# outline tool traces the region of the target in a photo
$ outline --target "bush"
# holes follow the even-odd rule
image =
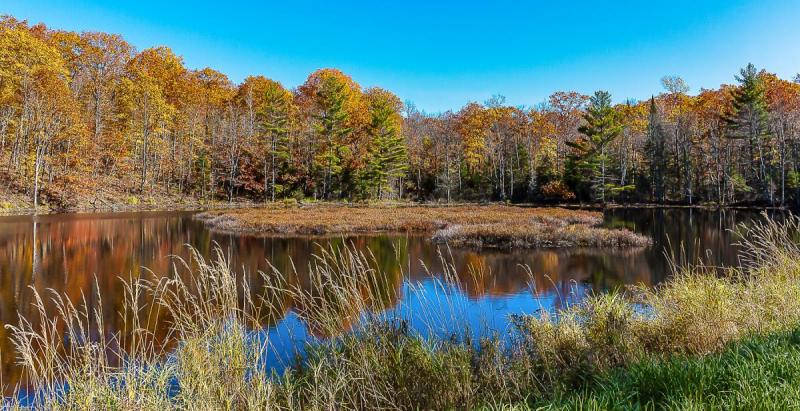
[[[549,182],[542,187],[541,190],[542,195],[545,199],[559,201],[570,201],[575,200],[576,196],[563,182],[557,180]]]

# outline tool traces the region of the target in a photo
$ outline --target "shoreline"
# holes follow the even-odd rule
[[[128,205],[122,204],[104,207],[77,207],[65,209],[53,209],[45,207],[33,208],[16,208],[0,209],[0,217],[26,216],[43,215],[92,214],[121,213],[139,212],[202,211],[228,209],[235,209],[257,207],[257,203],[247,202],[234,203],[222,202],[216,202],[207,204],[187,202],[174,206],[153,205],[149,204],[145,205]]]
[[[800,392],[794,388],[800,380],[800,306],[794,298],[800,290],[800,261],[792,233],[800,223],[795,218],[785,223],[767,222],[748,231],[745,244],[751,252],[763,256],[756,266],[735,268],[723,277],[692,265],[657,288],[633,287],[584,298],[574,304],[511,315],[511,325],[474,345],[468,326],[443,335],[435,332],[459,321],[462,306],[448,294],[417,287],[419,328],[415,328],[400,314],[361,317],[345,334],[335,330],[357,314],[381,310],[385,292],[375,277],[386,276],[378,261],[347,247],[319,255],[309,288],[295,288],[283,272],[273,270],[268,294],[239,293],[250,289],[222,253],[210,260],[194,253],[190,264],[193,281],[157,282],[138,278],[125,285],[130,294],[160,301],[158,306],[173,314],[163,341],[150,332],[133,333],[135,346],[120,365],[104,366],[115,353],[118,334],[92,335],[91,307],[85,303],[67,311],[68,295],[55,295],[56,308],[46,308],[41,297],[35,298],[39,324],[51,321],[75,325],[67,330],[40,330],[32,321],[8,327],[22,368],[34,378],[9,393],[8,407],[140,409],[143,404],[159,404],[158,408],[227,408],[232,402],[269,409],[351,409],[366,404],[379,408],[432,409],[471,409],[498,407],[577,409],[593,403],[600,409],[647,404],[656,408],[682,404],[696,406],[698,397],[706,405],[769,404],[776,410],[789,395],[800,400]],[[287,312],[288,296],[304,308],[294,312],[304,326],[332,336],[307,345],[292,367],[276,374],[265,361],[274,340],[253,338],[252,333]],[[138,297],[113,308],[118,315],[142,310]],[[40,361],[38,356],[65,351],[51,361]],[[447,279],[441,277],[434,290],[445,289]],[[435,310],[437,306],[451,307],[448,315]],[[28,396],[27,387],[34,387],[37,396]],[[732,390],[730,380],[744,381]]]
[[[328,206],[351,208],[394,207],[416,207],[439,208],[466,206],[482,207],[489,206],[505,206],[523,208],[561,208],[571,210],[597,211],[621,209],[688,209],[712,211],[738,210],[745,211],[794,211],[793,207],[785,206],[724,205],[708,204],[692,204],[626,203],[589,204],[567,203],[515,203],[493,202],[453,202],[449,203],[400,201],[396,202],[338,202],[320,201],[288,203],[280,201],[266,203],[251,201],[236,201],[232,203],[217,200],[207,203],[190,200],[177,205],[147,204],[132,205],[123,203],[97,207],[91,206],[81,206],[62,209],[41,206],[37,209],[30,207],[18,207],[0,208],[0,217],[9,216],[44,215],[91,213],[161,212],[170,211],[206,211],[232,209],[260,208],[277,209]]]

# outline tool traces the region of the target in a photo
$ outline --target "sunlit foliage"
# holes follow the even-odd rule
[[[580,201],[605,202],[750,203],[786,205],[800,201],[800,85],[749,65],[731,78],[732,84],[690,94],[691,87],[677,75],[662,78],[663,92],[647,100],[616,104],[608,97],[600,108],[594,98],[574,91],[555,91],[544,103],[513,107],[500,95],[481,103],[471,102],[456,112],[425,113],[385,89],[362,86],[344,72],[329,67],[315,71],[295,90],[261,75],[253,75],[237,85],[213,68],[191,69],[168,46],[137,50],[117,34],[53,30],[5,16],[0,21],[0,180],[2,189],[29,198],[32,205],[44,203],[53,208],[90,207],[136,198],[179,196],[203,201],[224,200],[277,201],[285,198],[335,200],[393,199],[463,201]]]

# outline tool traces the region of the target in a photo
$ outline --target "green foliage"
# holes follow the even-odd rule
[[[590,104],[584,116],[585,124],[578,129],[584,136],[573,142],[566,142],[574,150],[569,158],[567,168],[568,178],[577,191],[585,191],[587,187],[591,190],[592,197],[602,202],[606,202],[610,178],[611,164],[608,146],[622,133],[623,125],[619,119],[619,114],[611,104],[611,95],[605,91],[597,91],[590,99]]]
[[[753,188],[748,185],[745,179],[740,173],[735,173],[730,176],[730,183],[735,193],[740,193],[745,194],[753,192]]]
[[[769,119],[769,114],[762,77],[753,64],[748,64],[736,78],[740,85],[733,92],[732,111],[725,119],[728,130],[727,138],[746,141],[746,150],[743,150],[745,163],[749,165],[745,170],[745,179],[750,186],[759,188],[762,200],[770,200],[769,183],[770,152],[767,147],[772,136],[768,123]]]
[[[341,179],[344,170],[343,159],[348,155],[346,142],[353,131],[351,124],[351,114],[346,106],[351,92],[347,83],[341,76],[333,75],[323,75],[320,79],[316,93],[315,103],[317,107],[315,118],[314,129],[319,139],[318,143],[319,147],[316,161],[322,173],[323,185],[322,198],[328,198],[332,195],[334,183]]]
[[[270,200],[275,201],[277,193],[281,191],[282,186],[278,183],[279,169],[285,169],[290,159],[291,154],[289,150],[289,135],[291,128],[292,117],[294,113],[293,98],[291,94],[277,82],[267,80],[262,103],[258,111],[259,124],[264,135],[264,165],[265,197],[269,196]]]
[[[211,160],[206,152],[201,152],[196,158],[193,167],[193,173],[196,177],[194,184],[196,189],[202,193],[204,198],[206,192],[210,189],[211,179]]]
[[[800,188],[800,172],[794,171],[796,170],[792,170],[787,173],[786,178],[786,185],[788,188],[795,189]]]
[[[389,181],[404,176],[408,168],[408,160],[405,142],[402,135],[402,118],[400,114],[402,104],[399,99],[388,91],[373,88],[367,91],[366,95],[370,117],[370,123],[367,131],[370,139],[366,168],[363,178],[363,183],[368,190],[375,190],[378,199],[382,198],[385,191],[390,188]]]
[[[622,186],[615,184],[607,183],[605,187],[606,195],[607,196],[612,199],[616,199],[627,193],[631,193],[636,190],[636,185],[630,185],[630,184]]]

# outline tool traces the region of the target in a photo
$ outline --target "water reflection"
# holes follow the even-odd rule
[[[105,333],[110,334],[120,329],[123,321],[117,313],[124,303],[124,291],[120,278],[169,275],[174,272],[175,256],[188,257],[187,244],[209,257],[218,245],[238,272],[247,277],[251,290],[263,294],[264,284],[257,271],[270,271],[270,264],[287,275],[286,279],[291,285],[306,288],[312,286],[307,269],[319,247],[341,247],[346,243],[373,254],[379,269],[385,273],[378,283],[381,299],[374,305],[381,310],[410,310],[423,302],[415,300],[414,288],[434,287],[429,275],[442,275],[443,263],[451,264],[458,284],[450,291],[452,299],[463,306],[464,321],[475,327],[503,327],[509,313],[534,312],[540,307],[552,308],[574,301],[589,293],[635,283],[652,285],[662,281],[669,272],[665,249],[692,262],[700,258],[712,265],[731,265],[737,262],[736,236],[730,229],[759,217],[757,213],[740,211],[717,212],[673,209],[621,210],[607,211],[605,225],[613,227],[623,227],[652,236],[655,245],[647,249],[615,251],[589,249],[489,251],[439,249],[423,236],[387,235],[324,239],[298,238],[262,238],[211,233],[187,212],[0,217],[0,322],[17,324],[17,313],[30,317],[33,312],[31,286],[41,292],[50,289],[65,294],[74,302],[82,298],[92,307],[103,306]],[[290,352],[296,342],[313,336],[324,337],[326,332],[306,328],[291,311],[301,310],[289,296],[280,296],[287,311],[279,314],[280,324],[269,324],[265,331],[275,336],[290,336],[276,351]],[[19,379],[19,370],[14,365],[14,353],[5,328],[0,328],[0,348],[4,384],[12,385]],[[347,330],[358,314],[343,317],[339,332]]]

